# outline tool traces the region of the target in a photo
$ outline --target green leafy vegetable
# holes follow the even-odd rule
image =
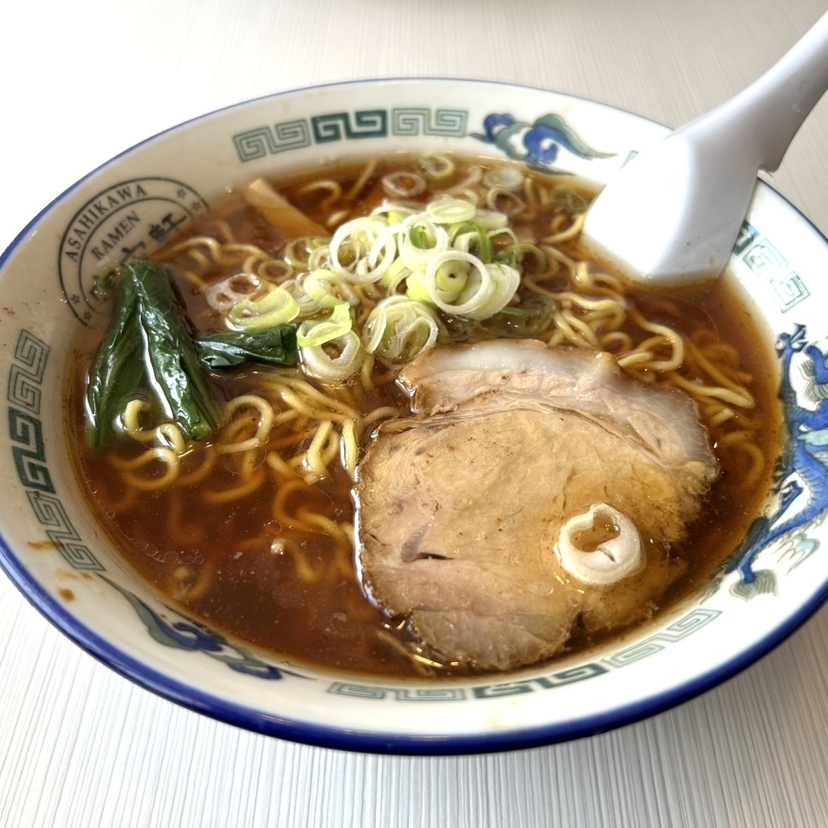
[[[142,361],[135,357],[141,347],[139,330],[137,326],[138,301],[132,280],[124,280],[116,296],[114,312],[109,332],[98,353],[92,368],[86,394],[87,440],[90,446],[97,451],[105,451],[111,444],[114,433],[115,415],[139,385],[144,371]]]
[[[116,421],[127,401],[138,396],[149,396],[156,408],[178,425],[192,439],[201,440],[213,433],[222,423],[221,413],[211,393],[208,382],[178,307],[168,271],[146,260],[135,260],[129,264],[117,285],[112,323],[93,365],[86,393],[87,441],[95,451],[107,451],[113,440]]]
[[[551,322],[555,309],[555,302],[549,297],[540,295],[529,298],[521,306],[507,306],[484,322],[482,328],[500,337],[522,338],[539,336],[546,330]]]
[[[547,332],[555,310],[555,301],[550,297],[539,295],[526,300],[521,305],[507,306],[487,319],[480,321],[448,317],[442,321],[447,331],[449,342],[464,342],[472,339],[491,338],[511,338],[516,339],[540,337]]]
[[[123,271],[106,273],[106,290],[115,289],[115,305],[110,328],[93,364],[86,395],[87,442],[100,453],[112,445],[117,420],[129,400],[138,397],[148,398],[159,415],[177,424],[186,435],[196,441],[209,437],[222,423],[221,412],[211,393],[205,368],[230,368],[251,361],[269,364],[293,365],[298,361],[297,326],[287,324],[269,329],[206,335],[194,340],[187,328],[167,270],[147,260],[134,260]]]
[[[235,367],[246,362],[256,362],[289,366],[295,365],[298,357],[296,334],[297,326],[288,324],[260,331],[245,331],[208,335],[197,338],[194,344],[202,362],[213,369]]]
[[[138,296],[138,319],[145,345],[145,362],[150,386],[161,399],[164,408],[173,421],[193,440],[202,440],[209,436],[222,424],[222,416],[217,404],[214,400],[191,338],[183,322],[167,271],[148,261],[137,260],[129,264],[129,277]]]

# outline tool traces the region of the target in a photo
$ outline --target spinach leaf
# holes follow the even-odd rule
[[[213,369],[236,367],[247,362],[253,362],[289,366],[295,365],[298,359],[298,350],[296,338],[297,325],[287,324],[259,331],[244,331],[214,334],[202,336],[196,339],[194,344],[202,362]]]

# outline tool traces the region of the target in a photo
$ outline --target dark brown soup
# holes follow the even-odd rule
[[[460,217],[470,250],[507,263],[521,273],[521,283],[501,308],[478,320],[432,307],[442,345],[504,336],[538,338],[555,345],[606,349],[617,357],[624,372],[646,382],[669,383],[695,396],[721,471],[684,543],[669,552],[687,562],[685,575],[662,600],[666,607],[707,583],[742,537],[766,493],[778,450],[779,409],[774,361],[766,336],[726,278],[707,288],[663,295],[627,289],[609,269],[590,261],[578,245],[578,227],[590,193],[568,178],[518,173],[514,168],[469,160],[404,157],[314,170],[285,181],[261,182],[230,195],[182,238],[153,257],[167,266],[193,332],[225,331],[233,303],[247,306],[234,317],[241,326],[265,312],[254,304],[273,287],[286,285],[301,308],[293,323],[329,317],[335,304],[350,306],[353,329],[362,333],[370,312],[386,295],[423,295],[417,281],[393,283],[404,267],[376,282],[355,270],[359,244],[375,244],[371,267],[383,259],[383,246],[367,230],[342,242],[336,259],[354,280],[338,278],[318,239],[389,199],[399,205],[388,212],[392,224],[446,191],[458,200],[483,199],[479,221]],[[211,438],[195,442],[171,431],[139,400],[123,419],[111,450],[96,453],[86,445],[84,400],[90,369],[109,320],[102,318],[87,329],[78,345],[70,397],[70,424],[78,474],[99,521],[129,562],[171,602],[212,626],[297,663],[381,676],[456,676],[474,672],[474,665],[457,667],[413,638],[404,618],[392,618],[367,598],[353,557],[353,469],[378,422],[409,412],[409,400],[394,382],[400,364],[426,340],[425,327],[409,334],[396,356],[385,339],[373,356],[363,353],[347,379],[320,380],[306,374],[307,360],[292,368],[250,364],[208,372],[210,389],[225,410],[226,424]],[[435,243],[428,224],[407,236],[412,259]],[[345,358],[345,345],[330,340],[317,348],[325,365],[337,367]],[[452,286],[457,274],[444,270],[436,277],[446,303],[465,296]],[[567,650],[573,653],[595,642],[573,636]],[[514,234],[493,232],[505,219]],[[309,287],[305,273],[324,271]],[[313,340],[313,325],[299,329]]]

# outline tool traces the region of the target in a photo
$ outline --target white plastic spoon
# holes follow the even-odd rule
[[[824,15],[775,65],[750,86],[720,106],[669,134],[665,139],[631,159],[599,195],[587,212],[584,233],[590,244],[618,264],[631,279],[654,286],[687,284],[715,278],[722,272],[733,249],[761,170],[776,171],[794,135],[828,86],[828,14]]]

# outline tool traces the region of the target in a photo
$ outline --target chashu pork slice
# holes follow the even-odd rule
[[[571,349],[552,349],[534,340],[488,342],[433,350],[408,365],[400,379],[411,395],[415,416],[380,426],[358,469],[357,548],[365,585],[376,601],[392,614],[407,616],[416,635],[445,658],[487,669],[506,670],[549,658],[564,649],[575,629],[588,633],[618,629],[647,616],[683,569],[683,562],[669,555],[670,544],[682,540],[718,470],[694,402],[682,392],[625,378],[610,355]],[[642,561],[634,571],[611,585],[595,584],[574,576],[560,561],[563,533],[598,504],[628,518],[639,538]]]

